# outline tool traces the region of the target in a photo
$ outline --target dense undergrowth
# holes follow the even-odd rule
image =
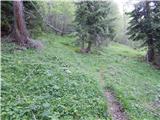
[[[18,48],[14,44],[2,42],[2,114],[1,112],[2,119],[9,120],[7,119],[26,120],[32,119],[45,120],[53,119],[58,120],[98,120],[109,119],[107,112],[106,114],[107,108],[102,89],[99,84],[99,73],[100,69],[104,69],[105,73],[105,81],[106,87],[114,90],[118,98],[122,102],[127,114],[131,120],[159,120],[159,109],[157,106],[159,100],[160,86],[159,82],[160,78],[160,72],[140,59],[144,54],[143,51],[137,51],[122,45],[114,43],[107,47],[105,47],[99,51],[95,51],[90,54],[82,54],[77,52],[78,48],[73,45],[74,38],[65,36],[65,37],[56,36],[52,34],[43,34],[36,39],[42,40],[45,47],[42,51],[28,50],[22,51],[14,48]]]

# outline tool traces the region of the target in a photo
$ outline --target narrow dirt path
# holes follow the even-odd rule
[[[107,101],[108,111],[107,111],[111,117],[112,119],[113,120],[128,120],[127,117],[127,115],[126,115],[122,106],[118,100],[117,100],[115,95],[114,95],[113,91],[112,91],[108,89],[104,90],[104,96],[105,96]],[[104,82],[105,77],[104,79],[104,70],[102,69],[100,69],[100,79],[99,81],[102,88],[104,89],[105,85]]]

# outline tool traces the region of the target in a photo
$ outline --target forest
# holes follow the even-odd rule
[[[4,120],[160,120],[160,1],[156,0],[26,0],[19,0],[9,1],[1,1],[1,94],[1,119]]]

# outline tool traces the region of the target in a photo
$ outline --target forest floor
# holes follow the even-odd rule
[[[37,120],[111,120],[113,117],[109,111],[110,105],[104,94],[106,89],[110,91],[107,96],[113,95],[112,100],[118,101],[128,119],[133,120],[159,120],[160,116],[160,71],[144,62],[143,57],[145,53],[140,50],[135,50],[126,46],[116,43],[111,43],[109,46],[96,50],[89,54],[85,54],[79,53],[79,48],[74,45],[75,37],[63,36],[63,37],[48,33],[40,35],[37,39],[42,40],[45,46],[43,50],[37,51],[32,49],[23,51],[19,50],[17,46],[11,43],[2,42],[2,85],[1,89],[2,97],[2,105],[1,118],[7,120],[7,119],[26,120],[30,119]],[[100,84],[101,76],[101,70],[103,70],[103,80],[102,85]]]

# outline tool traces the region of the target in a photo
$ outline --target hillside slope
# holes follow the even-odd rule
[[[22,51],[14,49],[18,47],[10,43],[2,43],[2,119],[14,119],[19,120],[21,119],[26,120],[30,119],[47,120],[51,119],[70,120],[102,120],[110,118],[108,114],[106,113],[107,109],[105,97],[103,95],[103,90],[99,84],[99,71],[103,68],[105,77],[105,87],[114,91],[118,99],[122,104],[127,114],[131,120],[158,120],[159,116],[160,108],[156,107],[159,105],[160,79],[160,72],[144,62],[139,60],[144,55],[142,51],[137,51],[122,45],[114,43],[100,51],[95,51],[91,54],[82,54],[75,51],[79,50],[73,44],[74,38],[70,37],[62,37],[51,34],[44,34],[38,38],[43,41],[45,48],[41,51],[30,50]]]

